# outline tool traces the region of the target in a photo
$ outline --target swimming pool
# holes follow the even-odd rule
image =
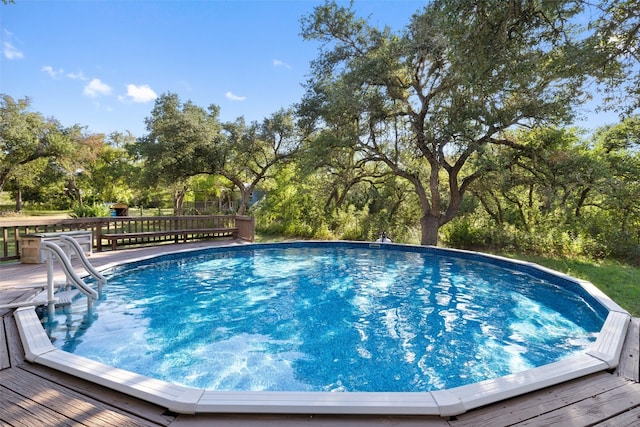
[[[616,365],[628,315],[590,285],[533,265],[475,253],[412,246],[339,242],[292,243],[254,245],[166,255],[158,259],[135,262],[112,271],[105,300],[96,305],[96,313],[82,321],[82,312],[61,314],[56,323],[63,326],[50,332],[56,346],[44,354],[72,351],[75,357],[97,361],[101,372],[134,372],[135,382],[175,387],[180,396],[167,406],[178,412],[234,412],[425,413],[443,415],[463,412],[488,400],[521,393]],[[195,356],[205,363],[194,370],[189,358]],[[198,317],[196,307],[216,316]],[[180,348],[182,342],[195,342],[195,347]],[[139,282],[145,283],[146,296],[140,294]],[[189,277],[189,285],[179,284],[179,278]],[[132,347],[141,351],[130,355]]]

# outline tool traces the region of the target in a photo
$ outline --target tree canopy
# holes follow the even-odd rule
[[[174,209],[176,213],[180,213],[187,188],[186,182],[188,178],[204,173],[215,174],[221,169],[222,157],[219,145],[220,140],[221,124],[218,117],[219,107],[212,105],[206,110],[189,101],[182,103],[177,94],[167,93],[157,98],[150,117],[145,120],[148,134],[140,138],[134,148],[144,161],[145,182],[151,185],[162,185],[171,187],[173,191]]]
[[[440,227],[453,219],[459,211],[463,196],[471,183],[494,168],[486,155],[491,144],[518,148],[506,131],[518,126],[532,126],[569,122],[573,116],[573,107],[583,99],[582,86],[595,62],[596,53],[586,44],[577,42],[570,26],[565,24],[579,12],[574,2],[481,1],[472,3],[452,0],[432,2],[412,17],[407,29],[397,35],[388,28],[379,29],[356,17],[352,9],[328,2],[303,19],[303,36],[310,40],[319,40],[323,45],[315,62],[299,112],[325,136],[321,140],[339,148],[347,144],[357,149],[359,158],[386,165],[388,172],[410,181],[422,207],[422,244],[436,244]]]
[[[247,125],[242,117],[233,122],[225,124],[226,136],[223,165],[220,174],[232,182],[239,191],[241,196],[237,213],[241,215],[245,213],[250,197],[257,185],[267,179],[276,166],[281,166],[293,159],[299,149],[303,138],[297,127],[292,111],[281,110],[264,119],[262,123],[255,122]]]
[[[32,163],[40,159],[53,158],[63,161],[71,158],[77,146],[78,139],[82,133],[79,126],[64,128],[56,120],[44,118],[41,114],[29,111],[30,101],[27,97],[17,101],[5,94],[1,96],[0,105],[0,192],[4,189],[6,184],[12,180],[20,187],[20,180],[31,179],[25,175],[26,167],[34,166]]]

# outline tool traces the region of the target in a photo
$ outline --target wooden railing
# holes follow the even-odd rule
[[[20,237],[29,234],[84,230],[93,232],[93,248],[98,252],[110,247],[115,239],[116,246],[133,245],[153,245],[168,242],[188,241],[228,236],[248,241],[254,241],[254,218],[245,216],[225,215],[198,215],[192,216],[117,217],[84,218],[70,219],[39,219],[0,221],[0,261],[20,259]],[[104,235],[122,235],[122,238],[111,238],[105,242]]]

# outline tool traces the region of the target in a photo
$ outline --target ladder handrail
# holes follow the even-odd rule
[[[73,268],[69,259],[60,246],[52,242],[42,240],[40,246],[48,250],[49,250],[51,254],[55,254],[60,261],[64,272],[69,279],[75,284],[76,288],[84,294],[90,299],[99,299],[99,293],[87,285],[77,274]],[[52,283],[52,278],[49,279]]]
[[[70,236],[62,235],[60,237],[62,241],[73,249],[81,261],[84,267],[90,275],[96,279],[99,283],[99,287],[106,283],[107,279],[91,265],[82,248],[76,240]]]

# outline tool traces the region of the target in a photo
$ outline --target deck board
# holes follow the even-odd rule
[[[19,334],[17,324],[12,314],[10,317],[4,316],[4,323],[7,341],[7,345],[9,356],[9,362],[11,367],[22,365],[25,361],[25,354]]]
[[[597,427],[638,427],[640,424],[640,407],[636,407],[628,410],[617,416],[604,421],[604,422],[596,424]]]
[[[608,420],[632,408],[640,407],[640,384],[627,380],[627,385],[591,397],[580,401],[573,405],[567,408],[562,408],[539,416],[517,425],[519,427],[548,425],[559,426],[588,426]]]
[[[620,376],[630,379],[636,382],[640,382],[640,338],[640,318],[633,318],[628,327],[626,339],[621,353],[620,362],[616,372]]]
[[[26,408],[30,411],[53,412],[62,416],[64,420],[71,420],[75,423],[91,426],[156,426],[157,424],[121,410],[116,410],[111,406],[62,386],[43,379],[27,371],[16,368],[0,370],[0,387],[7,389],[2,391],[2,395],[7,395],[12,402],[21,401],[21,407]],[[53,425],[57,425],[60,421],[55,417]],[[48,420],[49,414],[43,420]]]
[[[0,287],[3,290],[0,293],[0,307],[7,304],[24,301],[35,294],[35,290],[31,289],[23,289],[19,288],[11,289],[3,289]],[[13,310],[10,308],[0,308],[0,317],[10,313]],[[0,276],[4,282],[5,278],[2,276]]]
[[[66,389],[72,390],[77,393],[82,395],[94,397],[105,404],[122,409],[127,412],[135,414],[154,423],[154,425],[165,426],[169,425],[176,416],[164,415],[165,409],[149,403],[78,378],[41,365],[26,363],[19,368],[25,371],[39,377],[44,381],[48,381]]]
[[[5,369],[11,367],[10,362],[8,344],[9,342],[6,337],[5,328],[5,322],[4,317],[0,317],[0,370]]]
[[[11,390],[5,389],[0,385],[0,422],[5,423],[10,426],[38,427],[55,426],[77,426],[78,422],[71,419],[48,408],[25,398]]]
[[[537,420],[541,415],[569,407],[593,396],[597,396],[628,385],[628,380],[603,372],[592,374],[592,375],[507,400],[460,415],[457,419],[450,422],[452,427],[473,427],[478,425],[509,426],[518,423],[526,423],[533,419]]]

